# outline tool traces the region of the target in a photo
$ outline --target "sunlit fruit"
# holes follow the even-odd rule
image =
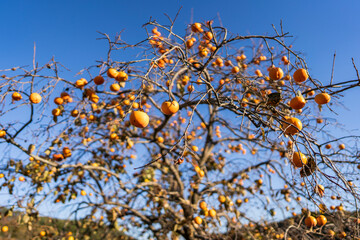
[[[293,98],[292,98],[290,102],[290,107],[293,109],[301,109],[305,106],[306,102],[304,98],[301,96],[297,96]]]
[[[194,218],[195,223],[199,225],[201,225],[203,220],[202,219],[202,218],[198,216]]]
[[[318,216],[316,220],[317,220],[317,224],[318,226],[322,226],[326,224],[327,222],[327,218],[323,215],[319,215],[321,216]]]
[[[36,104],[40,103],[42,99],[41,95],[37,93],[32,93],[29,98],[31,103]]]
[[[203,32],[203,31],[201,23],[194,23],[193,25],[192,23],[191,30],[195,33]]]
[[[315,217],[311,216],[307,216],[309,217],[305,218],[305,225],[310,228],[311,227],[315,227],[317,225],[317,221]]]
[[[303,153],[299,152],[294,152],[292,158],[292,162],[294,166],[298,167],[302,167],[307,164],[307,158]]]
[[[0,138],[4,138],[6,135],[6,131],[4,130],[0,130]]]
[[[22,99],[22,95],[20,93],[16,92],[15,91],[12,95],[12,100],[14,101],[18,101]]]
[[[209,212],[209,216],[210,216],[214,218],[216,217],[216,211],[214,209],[210,209]]]
[[[283,78],[283,76],[284,74],[282,69],[278,67],[273,67],[269,69],[269,75],[270,79],[274,80],[278,80],[282,78]]]
[[[113,78],[115,78],[117,76],[118,72],[117,70],[113,68],[109,68],[107,72],[108,77]]]
[[[111,85],[110,86],[110,90],[114,92],[116,92],[120,90],[120,85],[116,83],[115,83]]]
[[[298,83],[301,83],[307,80],[308,79],[308,75],[306,70],[302,68],[300,69],[298,69],[294,72],[293,77],[294,81]]]
[[[319,93],[321,94],[317,94],[315,97],[315,102],[320,105],[329,103],[331,100],[331,96],[329,94],[325,93]]]
[[[81,89],[88,83],[86,79],[84,78],[82,78],[80,79],[75,82],[75,86],[78,88],[82,88]]]
[[[200,209],[205,210],[207,207],[207,205],[205,201],[201,201],[199,205]]]
[[[171,115],[177,113],[179,109],[179,105],[177,101],[166,101],[162,103],[161,108],[162,112],[166,115]]]
[[[120,73],[119,71],[115,78],[117,81],[122,82],[126,81],[128,78],[127,72],[126,74],[124,71],[120,71]]]
[[[286,123],[282,123],[282,127],[286,134],[293,135],[297,133],[302,130],[302,123],[299,119],[292,117],[285,119]],[[291,124],[293,125],[290,125]]]
[[[134,126],[140,128],[145,128],[149,123],[149,117],[145,112],[141,111],[132,111],[130,115],[130,123]]]
[[[218,198],[218,199],[220,203],[224,203],[226,201],[226,197],[224,195],[220,195]]]
[[[4,226],[1,228],[2,232],[6,233],[4,232],[8,232],[8,226]]]

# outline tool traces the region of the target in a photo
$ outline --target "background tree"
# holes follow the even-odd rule
[[[119,35],[114,37],[101,33],[103,39],[109,46],[107,58],[80,71],[74,79],[63,79],[61,73],[68,70],[53,58],[43,66],[37,65],[35,57],[31,68],[19,67],[1,70],[1,142],[4,149],[1,167],[2,186],[13,196],[9,201],[10,210],[5,215],[16,209],[26,209],[26,214],[20,218],[36,238],[39,229],[33,230],[32,225],[38,216],[38,209],[43,204],[62,204],[86,231],[76,230],[73,235],[79,238],[91,237],[95,229],[101,228],[102,237],[111,237],[111,227],[134,236],[147,236],[162,239],[182,237],[186,239],[211,239],[237,236],[245,238],[328,237],[331,232],[359,236],[358,220],[350,230],[344,228],[346,221],[359,218],[356,214],[347,219],[341,216],[342,209],[357,210],[358,192],[356,187],[358,159],[357,136],[332,136],[327,125],[336,123],[327,120],[334,105],[344,92],[359,85],[359,76],[354,80],[331,81],[327,84],[313,78],[304,59],[287,42],[289,34],[274,27],[274,34],[239,36],[209,21],[188,26],[184,37],[173,31],[175,20],[169,19],[170,24],[164,25],[151,21],[144,25],[147,38],[135,44],[126,43]],[[303,214],[284,228],[267,223],[299,214],[302,207]],[[66,232],[49,232],[45,234],[66,237]]]

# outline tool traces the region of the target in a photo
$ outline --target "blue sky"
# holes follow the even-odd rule
[[[303,52],[308,64],[310,72],[314,77],[328,83],[330,79],[333,53],[337,53],[334,82],[338,82],[357,78],[352,66],[351,57],[355,57],[355,61],[360,70],[360,17],[358,13],[360,9],[360,1],[345,1],[341,3],[332,0],[324,1],[305,0],[301,1],[280,1],[276,0],[268,1],[251,0],[247,1],[181,1],[177,0],[159,1],[98,1],[84,0],[42,1],[14,1],[0,1],[0,69],[32,64],[33,46],[36,42],[37,52],[37,59],[42,65],[53,56],[72,71],[67,77],[72,77],[83,68],[106,56],[107,47],[104,41],[95,40],[100,36],[97,31],[104,32],[112,36],[124,30],[122,38],[132,44],[146,38],[146,32],[142,27],[151,17],[161,23],[168,23],[165,13],[174,18],[177,11],[182,7],[176,26],[177,30],[182,34],[186,26],[192,22],[214,19],[217,23],[220,17],[223,26],[233,33],[246,34],[273,34],[272,24],[278,26],[282,19],[284,30],[294,36],[293,41],[294,49]],[[349,129],[359,129],[358,119],[360,119],[357,90],[347,92],[343,101],[348,110],[336,108],[337,116],[328,112],[330,116],[336,118]]]
[[[351,63],[351,57],[355,57],[355,62],[360,65],[359,53],[360,27],[360,2],[354,0],[341,2],[332,0],[326,1],[282,1],[278,0],[270,1],[188,1],[105,1],[80,0],[76,1],[14,1],[0,1],[0,69],[31,64],[32,60],[34,41],[37,47],[37,59],[41,64],[53,57],[72,70],[71,77],[84,67],[93,64],[95,60],[105,57],[106,51],[106,43],[95,39],[100,36],[97,31],[105,32],[112,36],[122,31],[123,39],[129,42],[136,42],[145,38],[145,31],[141,26],[152,17],[162,23],[168,23],[164,13],[172,17],[182,7],[177,23],[177,28],[181,33],[191,21],[203,21],[211,19],[221,19],[223,25],[233,33],[246,34],[273,34],[271,24],[278,26],[282,19],[284,30],[294,35],[294,49],[303,52],[313,76],[326,82],[330,79],[333,52],[337,52],[335,75],[335,81],[341,81],[355,78],[355,72]],[[354,103],[357,99],[354,89],[347,93],[344,103],[358,120],[360,115],[358,108]],[[352,129],[357,128],[352,119],[342,117],[342,122]],[[337,110],[342,116],[349,115],[349,111]]]

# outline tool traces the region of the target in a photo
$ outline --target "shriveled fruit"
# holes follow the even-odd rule
[[[12,100],[14,101],[18,101],[22,99],[22,97],[20,93],[16,92],[15,91],[12,95]]]
[[[100,85],[104,83],[105,82],[104,78],[100,75],[98,77],[97,75],[94,79],[94,83],[97,85]]]
[[[321,216],[318,216],[316,220],[317,220],[317,224],[318,226],[322,226],[326,224],[327,222],[327,218],[323,215],[319,215]]]
[[[130,123],[134,126],[140,128],[145,128],[149,123],[149,117],[145,112],[141,111],[132,111],[132,113],[130,115]]]
[[[29,98],[31,103],[36,104],[40,103],[42,99],[41,95],[37,93],[32,93]]]
[[[311,227],[315,227],[317,225],[317,221],[316,218],[312,216],[308,216],[305,220],[305,225],[310,228]]]
[[[329,103],[331,100],[331,96],[329,94],[325,93],[321,93],[315,96],[315,102],[320,105]]]
[[[179,109],[179,105],[177,101],[171,101],[173,102],[168,101],[165,101],[161,106],[161,108],[162,112],[166,115],[171,115],[177,113]]]
[[[290,103],[290,107],[297,110],[297,109],[301,109],[305,106],[306,102],[304,98],[301,96],[297,96],[292,99],[291,99]]]
[[[284,120],[288,123],[284,123],[283,122],[282,127],[286,134],[293,135],[297,133],[302,130],[302,123],[299,119],[292,117],[291,117]],[[295,126],[292,126],[293,124]],[[290,125],[291,123],[292,125]]]
[[[294,166],[299,167],[303,167],[303,165],[306,165],[308,161],[307,162],[307,158],[303,153],[299,152],[294,152],[292,158],[292,162]]]
[[[308,75],[306,70],[302,68],[300,69],[298,69],[294,72],[293,77],[294,81],[298,83],[301,83],[307,80],[308,79]]]
[[[270,67],[269,73],[269,77],[273,80],[278,80],[282,78],[283,78],[283,76],[284,74],[282,69],[278,67],[272,67],[271,69]]]

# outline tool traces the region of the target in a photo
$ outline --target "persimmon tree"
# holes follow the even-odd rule
[[[107,57],[82,70],[71,79],[62,77],[67,69],[53,58],[41,67],[35,60],[31,67],[17,67],[1,70],[1,139],[2,153],[0,182],[2,191],[11,195],[4,204],[12,210],[24,209],[25,213],[20,222],[27,225],[34,237],[42,230],[30,227],[36,219],[43,204],[63,205],[64,211],[79,221],[80,230],[72,234],[79,238],[91,237],[95,230],[107,238],[111,227],[134,236],[145,236],[164,239],[181,237],[187,239],[214,239],[235,236],[246,238],[326,237],[330,234],[344,234],[343,221],[348,221],[339,214],[344,208],[355,212],[359,198],[356,179],[359,160],[356,135],[334,136],[331,130],[337,123],[331,119],[343,94],[360,85],[360,80],[354,63],[355,80],[333,79],[329,82],[314,78],[301,54],[288,44],[292,40],[289,34],[275,28],[273,35],[236,35],[210,21],[188,25],[184,34],[175,33],[175,21],[169,19],[170,24],[164,25],[151,21],[145,24],[145,39],[135,44],[129,44],[119,35],[112,37],[101,32],[101,40],[108,45]],[[298,215],[302,216],[285,229],[268,226],[269,222]],[[354,222],[354,228],[346,233],[358,237],[358,225]],[[326,221],[328,215],[334,222]],[[67,233],[56,232],[61,237]]]

